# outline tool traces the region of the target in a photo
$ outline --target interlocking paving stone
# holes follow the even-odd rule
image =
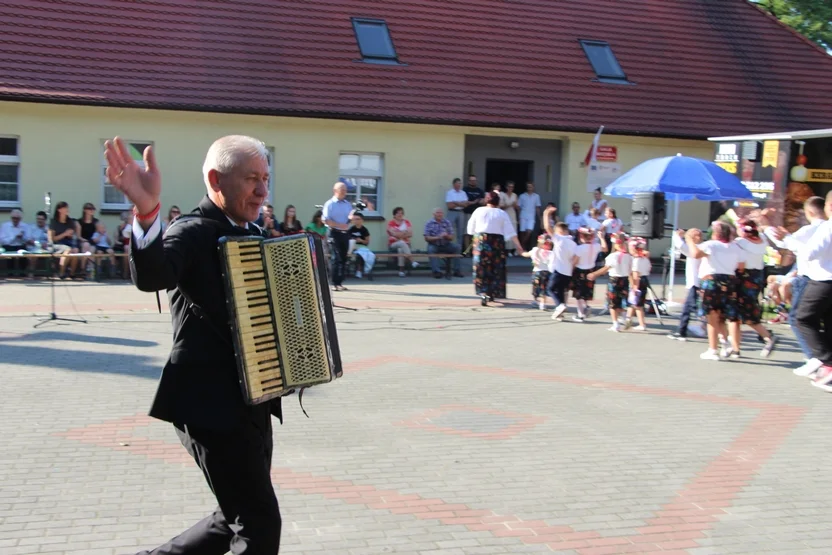
[[[358,312],[337,311],[346,372],[343,380],[306,391],[304,402],[311,419],[302,416],[295,398],[286,399],[286,425],[275,425],[274,479],[284,520],[283,551],[287,553],[361,553],[464,554],[565,553],[585,555],[638,552],[685,553],[825,553],[832,549],[832,532],[824,525],[831,503],[818,477],[828,468],[830,397],[790,374],[800,357],[786,328],[776,326],[783,348],[763,361],[747,333],[743,361],[712,364],[697,359],[703,342],[673,343],[658,328],[647,334],[609,334],[603,316],[581,324],[551,322],[547,314],[528,307],[526,278],[511,276],[507,306],[479,309],[469,281],[384,280],[350,285],[350,292],[336,296],[339,305],[361,308]],[[58,287],[58,311],[70,317],[73,305],[88,317],[88,324],[51,323],[33,331],[34,314],[48,313],[48,290],[38,283],[0,282],[0,372],[4,397],[0,415],[0,550],[3,554],[70,553],[121,555],[159,544],[213,510],[215,504],[201,474],[178,443],[171,426],[145,417],[170,343],[169,315],[155,313],[155,299],[126,285],[69,284]]]

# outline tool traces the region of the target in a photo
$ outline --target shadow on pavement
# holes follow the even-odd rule
[[[110,337],[79,334],[69,332],[55,331],[43,331],[35,330],[30,333],[24,335],[11,338],[5,338],[0,335],[0,342],[5,341],[38,341],[42,342],[49,341],[74,341],[84,343],[89,343],[113,345],[131,347],[152,347],[159,344],[153,341],[140,340],[118,337]]]
[[[61,369],[80,372],[127,375],[150,379],[158,379],[161,373],[162,364],[154,357],[114,352],[104,352],[80,350],[72,351],[49,347],[24,346],[5,344],[0,349],[0,364],[7,364],[13,366],[45,367],[51,369]]]

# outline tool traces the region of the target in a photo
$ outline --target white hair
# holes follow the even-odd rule
[[[211,170],[215,170],[221,173],[229,173],[244,161],[255,157],[264,160],[268,160],[268,151],[264,143],[252,137],[241,135],[229,135],[216,140],[208,150],[203,167],[203,175],[206,186],[210,188],[208,175]]]
[[[13,209],[10,213],[10,217],[18,217],[22,218],[23,214],[23,213],[21,210],[17,209]]]

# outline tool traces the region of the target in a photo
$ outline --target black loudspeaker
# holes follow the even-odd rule
[[[661,239],[664,235],[664,228],[666,209],[665,195],[662,193],[636,193],[633,198],[631,224],[631,236],[652,239]]]

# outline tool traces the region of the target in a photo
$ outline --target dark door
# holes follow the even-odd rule
[[[482,185],[486,191],[490,191],[494,182],[499,183],[504,191],[506,181],[513,181],[515,184],[515,191],[518,195],[524,191],[526,182],[533,179],[533,161],[523,160],[511,160],[489,159],[486,162],[486,172],[485,181]]]

